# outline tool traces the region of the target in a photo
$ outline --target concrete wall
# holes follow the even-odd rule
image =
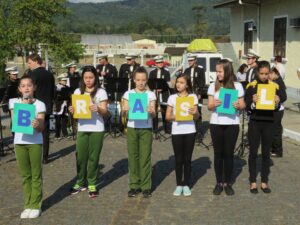
[[[255,21],[257,25],[257,31],[253,31],[253,49],[259,53],[262,60],[270,60],[273,56],[274,22],[274,17],[287,16],[288,24],[287,22],[286,51],[286,57],[288,61],[285,63],[286,71],[286,85],[290,88],[289,93],[300,94],[296,89],[300,89],[300,82],[296,75],[296,71],[300,66],[300,28],[293,28],[289,26],[289,20],[292,18],[299,17],[300,1],[298,0],[264,0],[261,4],[261,9],[259,14],[257,6],[236,6],[231,9],[231,39],[233,50],[232,58],[237,59],[239,64],[245,62],[244,60],[239,58],[239,50],[244,54],[244,22],[251,20]],[[260,15],[260,20],[259,22],[258,15]]]

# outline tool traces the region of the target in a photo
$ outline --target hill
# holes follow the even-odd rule
[[[125,0],[127,1],[98,3],[66,3],[67,7],[72,13],[63,18],[58,18],[57,21],[60,30],[65,32],[86,33],[136,33],[154,36],[164,34],[174,35],[179,34],[194,34],[194,25],[196,20],[195,13],[192,8],[200,3],[205,7],[201,21],[207,23],[206,35],[227,35],[229,32],[229,10],[225,9],[212,9],[214,3],[219,2],[219,0],[162,0]]]

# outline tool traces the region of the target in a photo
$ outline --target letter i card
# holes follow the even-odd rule
[[[36,108],[35,105],[29,104],[14,103],[13,113],[12,126],[12,131],[18,133],[28,134],[32,135],[34,132],[34,130],[31,124],[32,121],[35,117]]]
[[[221,88],[220,91],[219,98],[221,101],[222,102],[220,106],[217,107],[216,112],[219,113],[227,114],[232,115],[236,114],[236,110],[232,104],[238,100],[238,90],[234,89]]]
[[[129,93],[129,110],[128,119],[131,120],[148,120],[148,114],[147,110],[148,102],[148,94],[146,93]]]

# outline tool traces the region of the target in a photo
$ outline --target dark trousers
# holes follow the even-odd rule
[[[67,116],[63,114],[64,115],[55,115],[55,137],[58,138],[59,138],[61,133],[62,131],[62,135],[66,137],[68,134],[67,130],[68,116]]]
[[[45,118],[45,125],[44,125],[45,127],[42,133],[43,137],[43,160],[46,161],[48,160],[49,150],[49,136],[50,134],[49,129],[50,119],[50,115],[46,115]]]
[[[175,158],[175,163],[176,181],[178,186],[189,186],[190,184],[191,170],[191,163],[192,155],[194,147],[195,139],[195,133],[190,133],[192,134],[184,134],[172,135],[172,142]]]
[[[211,139],[212,137],[214,152],[214,167],[216,178],[217,183],[231,183],[232,174],[233,170],[234,151],[239,132],[239,125],[223,125],[211,124],[210,127]]]
[[[283,156],[282,138],[283,131],[282,120],[284,114],[284,110],[280,111],[278,111],[274,112],[274,133],[272,142],[272,146],[271,148],[272,152],[278,155],[279,156]]]
[[[250,120],[248,127],[248,137],[250,149],[249,157],[248,161],[250,177],[249,178],[250,183],[256,182],[257,171],[256,170],[256,162],[258,153],[258,149],[261,142],[262,155],[261,178],[261,182],[268,183],[268,176],[270,172],[270,149],[272,144],[273,134],[273,121],[256,121]]]

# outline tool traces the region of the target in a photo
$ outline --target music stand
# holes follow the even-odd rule
[[[123,94],[128,90],[128,86],[129,78],[107,78],[106,81],[105,88],[108,93],[113,93],[114,95],[115,111],[113,121],[114,121],[113,132],[114,133],[110,133],[112,132],[111,126],[111,122],[109,118],[109,127],[110,127],[109,131],[109,135],[110,135],[114,138],[116,138],[118,133],[119,136],[123,136],[123,134],[117,126],[118,109],[117,105],[118,99],[118,94]],[[120,117],[122,116],[120,115],[119,115]]]
[[[242,158],[246,155],[245,150],[248,149],[249,149],[249,145],[247,137],[247,133],[245,133],[244,128],[245,120],[246,116],[245,114],[245,110],[243,110],[242,113],[242,129],[241,142],[237,148],[235,149],[235,153],[237,153],[237,157],[238,156]]]
[[[5,154],[4,148],[6,147],[9,149],[7,150],[12,150],[12,148],[8,145],[10,144],[5,143],[4,139],[3,138],[3,134],[2,127],[3,129],[2,122],[2,114],[1,116],[2,112],[1,114],[2,107],[8,105],[6,104],[0,104],[0,143],[1,141],[0,148],[0,156],[4,156]]]
[[[164,141],[168,139],[168,137],[167,137],[161,133],[161,131],[159,128],[158,109],[158,108],[160,104],[160,98],[159,100],[160,94],[159,96],[158,90],[162,90],[161,92],[169,91],[169,87],[165,79],[161,78],[153,78],[148,80],[148,85],[150,89],[155,91],[156,97],[156,117],[154,118],[154,122],[155,124],[157,120],[157,127],[154,128],[155,139],[157,140],[158,138],[161,142],[161,138],[164,138]]]

